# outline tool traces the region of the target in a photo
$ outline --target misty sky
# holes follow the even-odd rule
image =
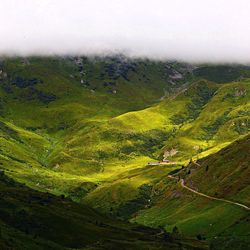
[[[250,0],[113,0],[0,0],[0,54],[15,55],[54,55],[81,54],[86,55],[93,54],[124,53],[130,56],[141,57],[147,57],[155,59],[173,59],[190,61],[227,62],[250,62]]]

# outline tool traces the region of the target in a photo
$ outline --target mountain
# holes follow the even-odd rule
[[[1,161],[6,172],[16,178],[41,191],[45,189],[57,194],[64,193],[68,195],[79,188],[84,193],[90,188],[94,188],[99,183],[99,178],[90,177],[91,172],[95,175],[102,171],[102,158],[104,154],[108,154],[108,148],[104,150],[92,147],[97,142],[101,125],[104,128],[112,119],[122,114],[147,107],[158,101],[164,95],[172,91],[178,90],[184,81],[184,77],[189,78],[190,67],[182,68],[174,63],[167,67],[164,63],[144,62],[127,62],[124,58],[104,59],[68,58],[36,58],[24,59],[19,58],[2,60],[1,79]],[[173,75],[177,73],[174,67],[179,67],[183,78],[168,82],[169,76],[167,72],[171,71]],[[87,147],[92,142],[90,153]]]
[[[248,143],[247,137],[249,133],[250,67],[242,65],[193,65],[176,62],[161,62],[145,60],[131,60],[120,55],[115,57],[97,58],[76,57],[20,58],[2,58],[0,62],[0,168],[4,173],[5,178],[10,178],[12,183],[21,183],[12,195],[19,210],[23,206],[30,207],[28,201],[18,196],[19,192],[30,193],[34,192],[42,199],[56,199],[56,209],[66,202],[78,207],[81,214],[90,207],[94,209],[92,214],[86,213],[86,217],[94,218],[99,215],[113,221],[117,226],[117,219],[135,222],[155,228],[163,227],[170,232],[176,225],[184,236],[202,239],[206,236],[206,241],[221,247],[223,233],[235,237],[235,242],[242,242],[244,247],[247,241],[240,238],[242,230],[247,230],[245,219],[248,213],[243,209],[217,201],[207,200],[186,190],[174,179],[169,178],[169,173],[175,173],[181,169],[174,177],[183,179],[186,183],[208,195],[225,198],[248,205],[249,173],[247,163],[240,165],[244,161]],[[3,222],[12,235],[20,233],[20,241],[23,245],[27,239],[16,225]],[[68,222],[72,219],[72,228],[79,227],[70,215],[72,210],[61,209],[59,221],[69,212]],[[147,164],[151,162],[161,161],[165,157],[172,163],[153,166]],[[53,218],[53,205],[43,217]],[[208,162],[208,171],[197,167],[194,162],[202,166]],[[57,247],[67,247],[69,243],[61,245],[53,239]],[[59,238],[60,243],[64,234],[69,235],[68,231],[63,231]],[[43,235],[42,240],[51,241],[50,237]],[[130,241],[135,241],[141,236],[139,231],[137,236]],[[232,158],[231,165],[224,160]],[[66,197],[66,201],[57,197],[62,195]],[[220,155],[225,151],[228,152],[224,158]],[[214,223],[218,218],[222,218],[220,223]],[[35,220],[42,219],[35,213]],[[86,228],[82,228],[82,233],[86,234]],[[97,239],[90,234],[93,238],[90,245]],[[118,225],[115,231],[122,230]],[[129,227],[135,226],[124,222]],[[6,208],[7,214],[12,211]],[[49,223],[44,227],[52,227]],[[206,227],[212,223],[211,229]],[[72,236],[72,242],[77,240]]]
[[[176,96],[168,98],[158,104],[144,110],[136,112],[130,112],[112,119],[105,128],[100,127],[98,130],[98,136],[93,141],[95,145],[88,143],[89,150],[95,150],[96,145],[104,151],[105,145],[109,146],[108,152],[112,154],[109,166],[104,169],[102,177],[107,173],[109,168],[114,172],[111,178],[112,182],[108,181],[97,188],[86,196],[85,200],[90,204],[99,208],[103,208],[107,212],[114,199],[118,200],[115,204],[124,203],[124,199],[133,200],[139,195],[140,187],[146,184],[151,184],[156,179],[160,179],[168,173],[166,172],[180,165],[185,165],[189,162],[191,158],[198,159],[208,155],[219,150],[232,142],[236,139],[243,136],[249,132],[249,82],[232,83],[221,85],[204,81],[198,81],[193,84],[185,91]],[[163,168],[148,170],[148,175],[143,171],[135,175],[135,168],[141,168],[154,159],[162,159],[163,152],[169,152],[172,150],[176,153],[168,158],[177,163],[177,165]],[[119,201],[121,193],[119,186],[134,187],[129,196],[127,195]],[[102,140],[102,131],[109,132],[108,140]],[[118,164],[124,167],[124,173],[119,173],[123,170],[120,168],[113,169]],[[119,159],[119,163],[113,163],[112,155]],[[239,97],[237,96],[238,90],[242,91]],[[115,182],[114,175],[118,175]],[[82,136],[77,139],[82,141]]]
[[[169,175],[154,185],[154,191],[151,197],[151,203],[149,208],[142,210],[134,216],[133,221],[154,227],[159,225],[164,226],[168,229],[178,221],[177,226],[185,235],[203,237],[212,242],[211,249],[248,249],[249,245],[249,213],[250,209],[249,196],[249,164],[250,136],[248,135],[236,141],[219,151],[197,161],[189,163],[186,167],[179,170],[174,170],[171,174],[173,178],[169,178]],[[181,178],[186,186],[198,192],[210,196],[206,197],[192,192],[181,185]],[[229,203],[222,200],[231,201]],[[243,206],[238,205],[243,204]]]

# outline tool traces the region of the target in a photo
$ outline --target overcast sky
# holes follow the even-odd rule
[[[37,55],[46,55],[57,54],[61,55],[72,54],[83,54],[124,53],[131,56],[165,59],[173,59],[190,61],[229,62],[250,62],[250,0],[0,0],[0,54]]]

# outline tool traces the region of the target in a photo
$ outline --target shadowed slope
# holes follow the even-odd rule
[[[86,206],[77,204],[63,197],[58,197],[45,193],[39,193],[15,182],[7,177],[1,171],[0,176],[0,224],[1,228],[0,247],[3,249],[104,249],[115,249],[119,248],[126,249],[179,249],[180,244],[186,247],[186,249],[205,249],[206,245],[192,240],[174,241],[164,241],[163,235],[157,236],[159,230],[142,227],[111,219],[100,214]]]

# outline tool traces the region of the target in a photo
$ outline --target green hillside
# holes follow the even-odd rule
[[[210,241],[214,249],[248,249],[249,245],[249,211],[239,206],[221,201],[212,200],[193,193],[185,189],[175,180],[166,177],[154,185],[154,195],[151,197],[152,203],[150,208],[142,210],[134,216],[133,220],[146,225],[156,227],[159,225],[165,226],[167,229],[176,224],[185,235],[196,236],[201,236]],[[175,177],[184,179],[186,186],[198,191],[214,197],[226,199],[249,206],[249,151],[250,147],[248,135],[242,139],[236,141],[218,152],[210,155],[196,162],[192,162],[185,168],[174,174]]]
[[[108,154],[111,143],[111,137],[105,145],[105,137],[103,141],[104,147],[97,145],[100,127],[106,128],[107,124],[115,117],[125,113],[144,108],[158,101],[162,96],[179,89],[186,79],[190,79],[189,70],[176,65],[166,67],[164,63],[138,61],[130,63],[123,58],[92,59],[80,58],[25,58],[3,60],[1,64],[1,131],[2,135],[1,140],[1,162],[7,173],[13,177],[39,190],[45,190],[58,194],[62,193],[75,195],[75,190],[79,190],[84,193],[93,188],[100,182],[100,177],[90,176],[101,172],[103,168],[102,157]],[[179,68],[184,78],[168,82],[169,76],[166,72],[175,72],[174,66]],[[105,132],[108,137],[108,131]]]
[[[147,163],[153,159],[162,159],[163,152],[170,152],[173,148],[176,153],[168,158],[176,162],[178,166],[187,164],[191,158],[198,159],[217,151],[236,139],[248,133],[249,129],[249,94],[240,96],[233,96],[237,89],[241,89],[245,93],[249,93],[249,82],[232,83],[223,85],[205,82],[197,82],[190,86],[188,90],[175,97],[167,99],[155,106],[138,112],[127,113],[112,119],[106,127],[98,129],[98,136],[93,141],[100,143],[93,145],[89,144],[90,152],[97,147],[105,152],[107,152],[103,161],[106,166],[102,172],[101,178],[105,178],[105,174],[110,175],[109,172],[112,171],[111,182],[107,178],[107,181],[95,190],[89,193],[85,199],[89,203],[93,206],[105,208],[106,212],[109,207],[103,200],[107,195],[106,201],[111,205],[114,199],[120,200],[120,186],[124,185],[128,189],[128,182],[135,188],[124,198],[128,200],[134,199],[139,195],[140,187],[145,184],[151,184],[157,179],[167,174],[168,167],[166,171],[158,170],[156,176],[152,173],[147,176],[143,171],[134,178],[134,172],[136,167],[144,167]],[[122,168],[116,168],[117,165],[124,166],[126,172],[122,175],[128,177],[125,179],[119,178]],[[109,135],[106,140],[101,139],[102,133],[107,133],[107,130]],[[175,119],[180,117],[184,117],[180,124]],[[119,161],[114,161],[114,154]],[[114,182],[114,175],[118,176]],[[223,102],[224,96],[228,97]],[[98,200],[98,196],[103,197]],[[123,197],[121,202],[125,202]],[[79,137],[79,141],[83,139]],[[104,160],[107,160],[106,165]]]
[[[134,225],[112,219],[96,212],[92,209],[86,206],[74,203],[63,196],[59,197],[54,196],[47,193],[40,193],[15,182],[7,177],[1,171],[0,182],[0,219],[1,235],[0,245],[1,249],[115,249],[120,247],[123,249],[178,249],[181,244],[186,249],[206,249],[206,244],[190,239],[175,239],[173,235],[159,234],[160,230],[156,230],[134,224]]]
[[[250,204],[250,199],[249,201],[250,193],[249,185],[250,180],[245,177],[249,175],[249,165],[250,157],[249,153],[250,147],[250,134],[224,148],[218,152],[207,157],[202,159],[195,164],[191,164],[186,168],[186,172],[190,170],[190,174],[185,177],[187,185],[191,183],[194,187],[197,186],[201,192],[205,192],[209,195],[219,197],[223,197],[229,199],[233,201],[240,202],[249,206]]]
[[[45,192],[58,196],[62,195],[80,204],[72,203],[82,211],[85,206],[94,208],[117,223],[117,219],[128,220],[152,227],[163,226],[169,232],[176,224],[183,235],[194,238],[203,233],[210,242],[224,232],[234,235],[238,240],[242,230],[246,230],[245,218],[249,214],[242,209],[216,201],[211,202],[190,193],[168,177],[169,172],[174,172],[181,168],[192,173],[184,179],[208,194],[223,197],[249,205],[249,182],[249,165],[243,161],[247,156],[247,140],[238,144],[234,141],[248,136],[250,128],[249,118],[250,102],[250,68],[242,65],[195,65],[173,62],[155,62],[147,60],[131,60],[122,56],[101,58],[70,57],[26,58],[3,58],[0,62],[0,169],[4,171],[5,177],[26,185],[25,192],[35,192],[47,200]],[[28,239],[15,225],[4,222],[6,231],[20,236],[20,245]],[[175,164],[148,166],[148,162],[163,160],[163,156]],[[203,166],[203,162],[207,162],[209,171],[195,170],[198,165],[188,165],[191,161],[196,161]],[[39,242],[40,249],[45,240],[52,240],[45,234]],[[56,201],[56,207],[65,202],[51,195]],[[55,247],[67,247],[68,243],[61,245],[54,239]],[[13,198],[19,199],[17,190],[13,190]],[[70,233],[63,230],[59,241],[64,235]],[[66,212],[62,209],[60,216],[64,216]],[[79,230],[85,234],[86,227]],[[207,223],[212,224],[211,228],[207,229]],[[93,218],[95,214],[85,214]],[[72,221],[72,229],[77,222]],[[93,236],[91,244],[97,239]],[[53,217],[50,213],[43,216]],[[71,238],[72,243],[77,238]],[[130,241],[137,241],[137,237]],[[216,244],[221,245],[219,239]]]

